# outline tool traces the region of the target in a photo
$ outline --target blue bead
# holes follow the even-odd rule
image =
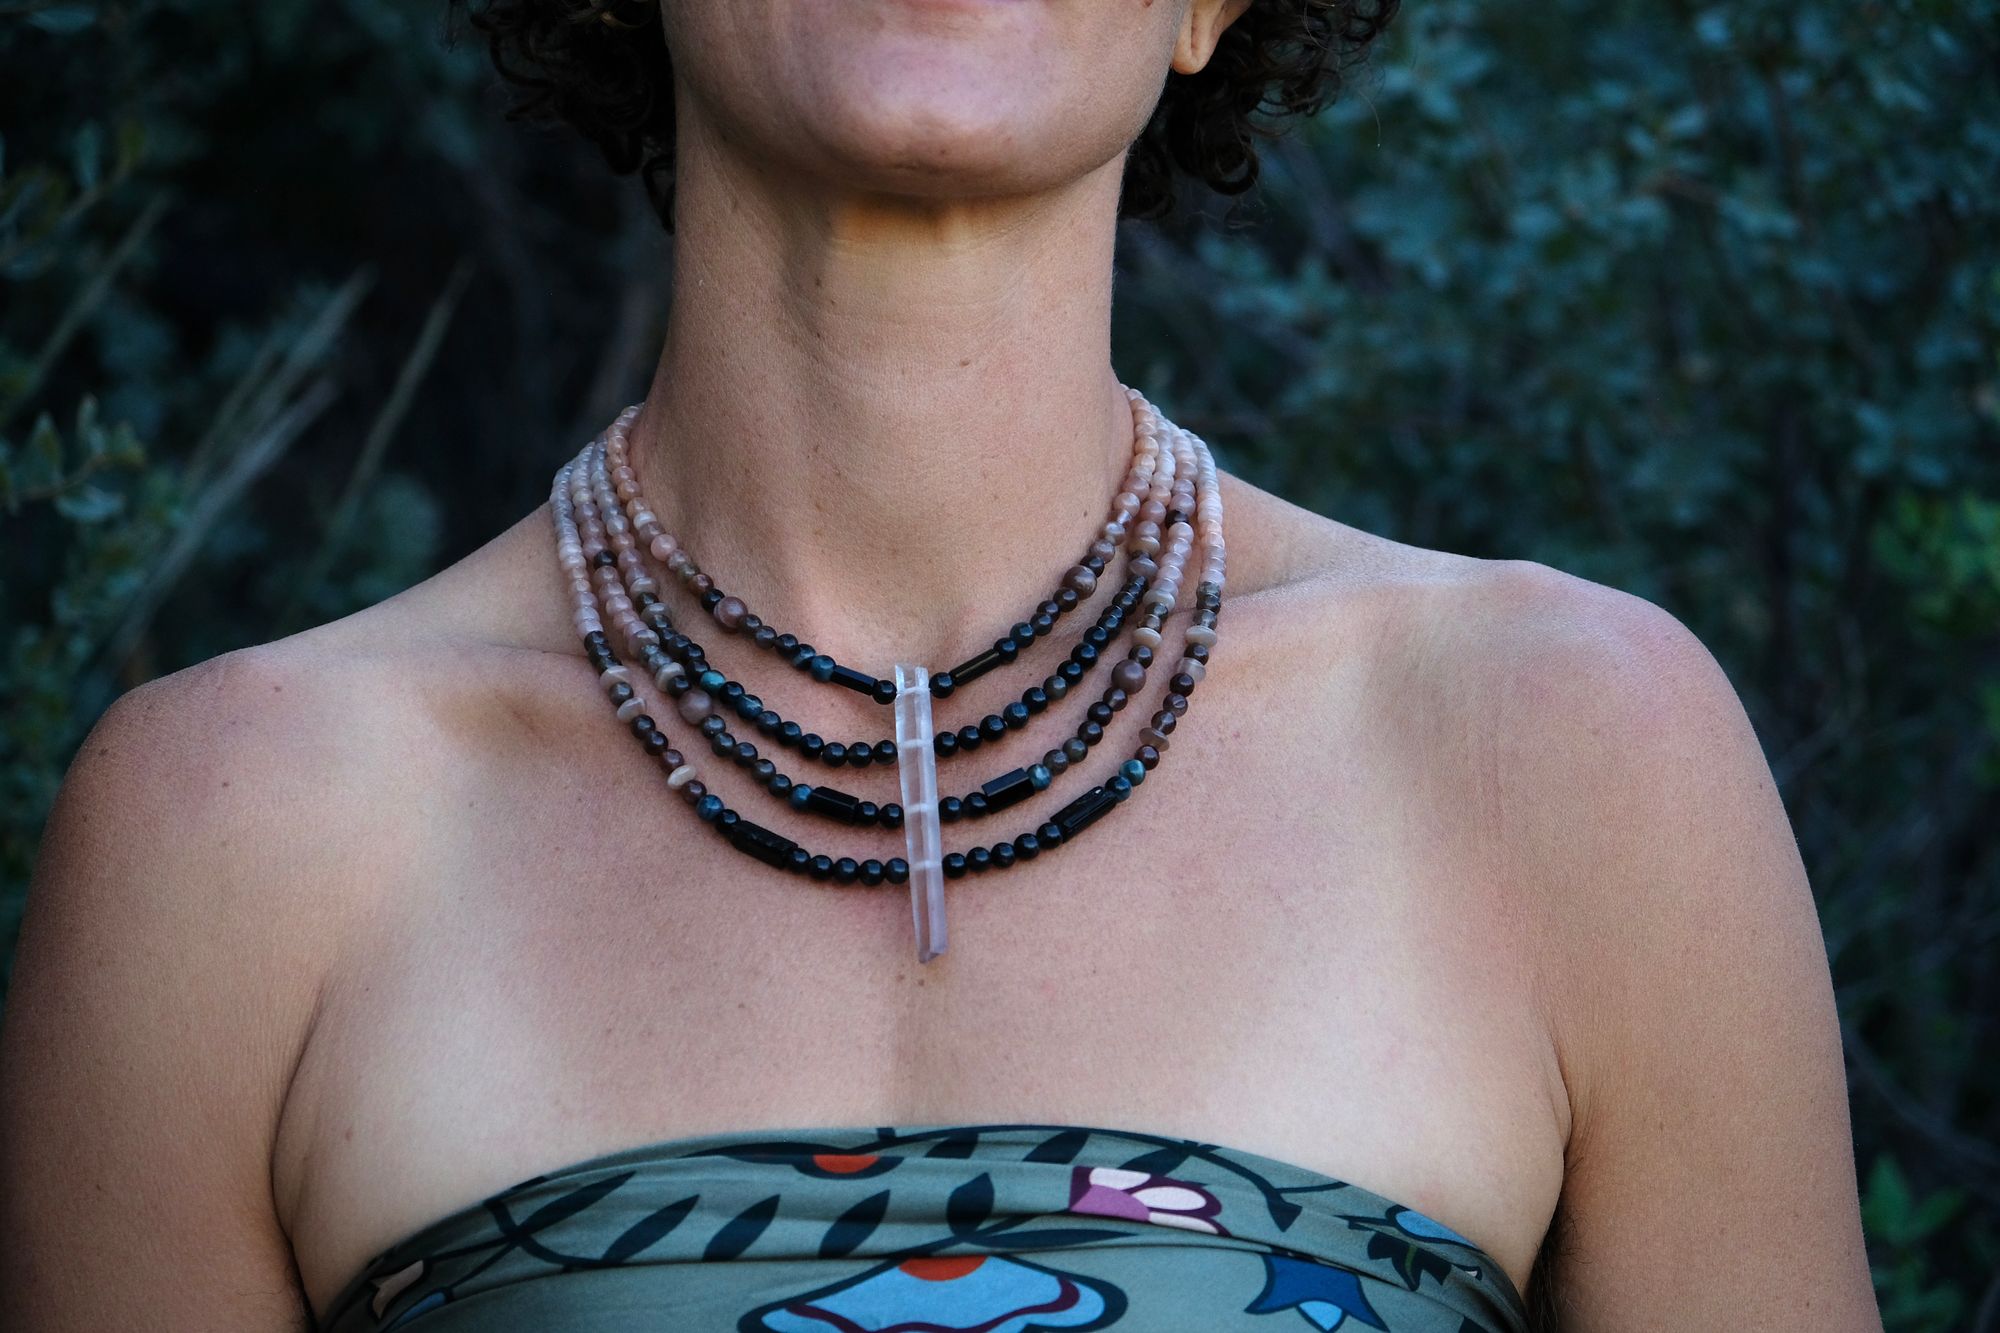
[[[1052,782],[1052,773],[1046,765],[1037,764],[1029,768],[1028,775],[1031,782],[1036,790],[1046,789]]]
[[[825,682],[831,679],[836,663],[829,655],[819,654],[812,659],[810,665],[810,673],[816,681]]]
[[[1128,798],[1132,791],[1133,785],[1130,780],[1125,777],[1121,774],[1110,779],[1105,785],[1107,791],[1118,801],[1122,801]]]
[[[791,788],[787,798],[794,809],[805,809],[811,797],[812,788],[809,784],[801,783],[795,783]]]
[[[711,668],[700,673],[697,678],[698,684],[705,690],[711,693],[721,690],[726,682],[726,677],[719,671]]]
[[[723,809],[723,802],[720,797],[711,793],[703,796],[696,804],[695,811],[700,819],[706,822],[713,822]]]
[[[1134,786],[1141,784],[1145,780],[1146,772],[1144,764],[1136,758],[1127,761],[1121,765],[1120,774]]]

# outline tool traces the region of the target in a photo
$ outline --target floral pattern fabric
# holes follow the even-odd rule
[[[1117,1328],[1123,1333],[1302,1333],[1340,1328],[1405,1333],[1526,1333],[1526,1311],[1507,1274],[1471,1241],[1430,1218],[1354,1185],[1264,1156],[1191,1140],[1077,1125],[994,1124],[728,1133],[679,1139],[608,1154],[528,1179],[401,1240],[363,1267],[314,1326],[323,1333],[531,1333],[1036,1333]]]

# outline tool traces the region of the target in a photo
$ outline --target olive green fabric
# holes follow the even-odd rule
[[[1260,1155],[1193,1141],[1095,1126],[1004,1124],[742,1132],[684,1138],[607,1154],[526,1180],[397,1242],[355,1276],[317,1326],[329,1333],[411,1328],[421,1333],[680,1333],[1009,1333],[1117,1328],[1128,1333],[1377,1329],[1401,1333],[1526,1333],[1525,1310],[1506,1273],[1472,1243],[1429,1218],[1356,1186]]]

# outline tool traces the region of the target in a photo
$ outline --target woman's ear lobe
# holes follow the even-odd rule
[[[1204,68],[1212,56],[1217,43],[1227,27],[1249,9],[1254,0],[1192,0],[1178,36],[1171,66],[1174,71],[1191,75]]]

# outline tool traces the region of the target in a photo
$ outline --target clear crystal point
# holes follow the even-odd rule
[[[899,663],[894,667],[896,740],[909,874],[908,881],[919,962],[926,964],[946,949],[946,924],[943,894],[941,830],[928,672],[923,665]]]

